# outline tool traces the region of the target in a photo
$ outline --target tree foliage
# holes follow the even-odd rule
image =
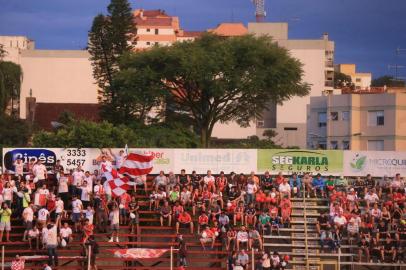
[[[6,56],[7,52],[5,51],[4,46],[3,44],[0,44],[0,61],[2,61],[2,59]]]
[[[396,80],[393,76],[385,75],[372,80],[371,85],[373,87],[385,87],[383,86],[392,87],[405,87],[405,81],[403,80]]]
[[[108,15],[99,14],[95,17],[89,34],[89,40],[88,49],[93,68],[93,75],[100,89],[99,97],[101,105],[101,116],[107,119],[115,112],[112,110],[120,104],[117,98],[116,89],[112,86],[113,75],[117,72],[119,59],[123,54],[132,50],[132,44],[134,40],[135,27],[134,26],[132,10],[128,0],[112,0],[108,7]]]
[[[17,118],[12,116],[2,115],[0,118],[0,147],[17,147],[26,146],[30,137],[30,129],[26,122]]]
[[[12,101],[16,101],[19,100],[22,77],[22,71],[21,66],[12,62],[6,61],[0,61],[0,113],[4,113],[6,110],[8,104]]]
[[[351,76],[345,74],[340,72],[334,72],[334,88],[339,89],[346,87],[354,88],[355,87],[352,81],[352,80]]]
[[[164,124],[159,124],[148,126],[134,124],[131,126],[120,125],[116,126],[106,121],[98,123],[84,120],[76,120],[67,114],[63,114],[59,119],[65,125],[60,128],[52,132],[42,131],[37,132],[33,138],[33,143],[35,147],[93,147],[97,148],[110,147],[123,147],[126,143],[130,147],[171,147],[188,148],[197,146],[197,138],[193,133],[181,126],[171,126]]]
[[[134,76],[129,76],[127,81],[122,81],[122,87],[127,89],[129,94],[138,95],[138,91],[131,91],[137,77],[148,77],[157,81],[146,85],[145,91],[150,91],[150,87],[159,88],[158,84],[162,85],[169,97],[167,107],[181,114],[186,114],[193,119],[194,128],[199,132],[202,147],[208,147],[213,129],[216,123],[223,122],[236,121],[242,126],[246,126],[266,108],[270,101],[281,103],[296,95],[301,96],[307,95],[309,91],[309,86],[301,81],[303,73],[301,62],[291,57],[287,51],[271,41],[268,37],[256,37],[249,35],[240,37],[226,38],[210,34],[206,34],[194,41],[176,43],[170,47],[157,47],[145,52],[128,55],[121,62],[118,80],[123,73],[130,72]]]

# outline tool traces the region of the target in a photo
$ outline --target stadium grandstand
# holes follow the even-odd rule
[[[279,174],[243,172],[237,167],[227,172],[198,174],[194,171],[161,171],[155,175],[151,173],[151,159],[142,155],[130,156],[121,151],[116,155],[105,152],[98,159],[98,170],[86,171],[79,164],[76,169],[67,170],[58,160],[50,169],[38,159],[25,161],[18,158],[13,163],[13,170],[4,170],[0,184],[0,245],[2,249],[2,269],[20,270],[25,269],[64,269],[68,270],[91,269],[145,270],[182,269],[204,270],[335,269],[406,269],[406,183],[400,174],[382,177],[367,175],[360,177],[323,175],[319,173]]]

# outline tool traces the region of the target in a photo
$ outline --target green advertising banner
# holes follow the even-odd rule
[[[288,149],[257,149],[257,164],[258,172],[262,173],[268,171],[273,174],[281,172],[285,174],[290,174],[294,172],[301,173],[307,172],[315,174],[319,173],[323,175],[339,175],[343,173],[343,151],[337,150],[310,150]]]

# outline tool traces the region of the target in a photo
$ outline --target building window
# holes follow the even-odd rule
[[[361,82],[361,78],[356,78],[356,82]]]
[[[146,32],[150,32],[151,30],[152,29],[148,28],[147,27]]]
[[[284,127],[284,130],[287,131],[296,131],[299,129],[296,127]]]
[[[368,111],[368,126],[384,126],[384,111]]]
[[[151,44],[148,40],[148,42],[146,42],[146,45],[150,45]]]
[[[318,115],[318,126],[321,127],[326,127],[327,125],[327,116],[326,112],[319,112]]]
[[[348,121],[350,116],[349,111],[343,111],[342,114],[342,120],[344,121]]]
[[[263,128],[264,126],[264,121],[262,120],[257,120],[257,127],[259,128]]]
[[[342,146],[343,150],[349,150],[350,148],[350,142],[346,140],[342,141]]]
[[[159,42],[156,42],[153,44],[158,45],[159,45]]]
[[[158,35],[159,33],[159,29],[155,29],[155,35]]]
[[[330,119],[333,121],[338,121],[338,112],[330,112]]]
[[[336,141],[330,141],[330,143],[331,149],[336,150],[338,149],[338,142]]]
[[[383,151],[384,149],[384,140],[368,140],[367,145],[367,150],[372,151]]]

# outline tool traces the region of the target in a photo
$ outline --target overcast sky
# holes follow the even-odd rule
[[[396,47],[406,49],[406,0],[266,0],[267,20],[271,22],[282,21],[289,21],[289,38],[311,39],[320,38],[323,32],[328,32],[331,39],[335,41],[336,46],[335,57],[336,63],[356,63],[360,72],[372,72],[375,77],[385,74],[394,74],[394,69],[388,69],[388,65],[406,65],[406,50],[396,57]],[[87,34],[94,16],[99,13],[105,13],[109,0],[0,0],[0,35],[25,35],[36,41],[37,49],[77,49],[86,47]],[[132,8],[159,9],[164,9],[171,15],[176,15],[180,17],[181,27],[187,30],[204,30],[215,26],[221,22],[241,22],[245,23],[255,20],[254,13],[254,6],[250,0],[131,0]],[[399,70],[400,76],[406,76],[406,67]]]

